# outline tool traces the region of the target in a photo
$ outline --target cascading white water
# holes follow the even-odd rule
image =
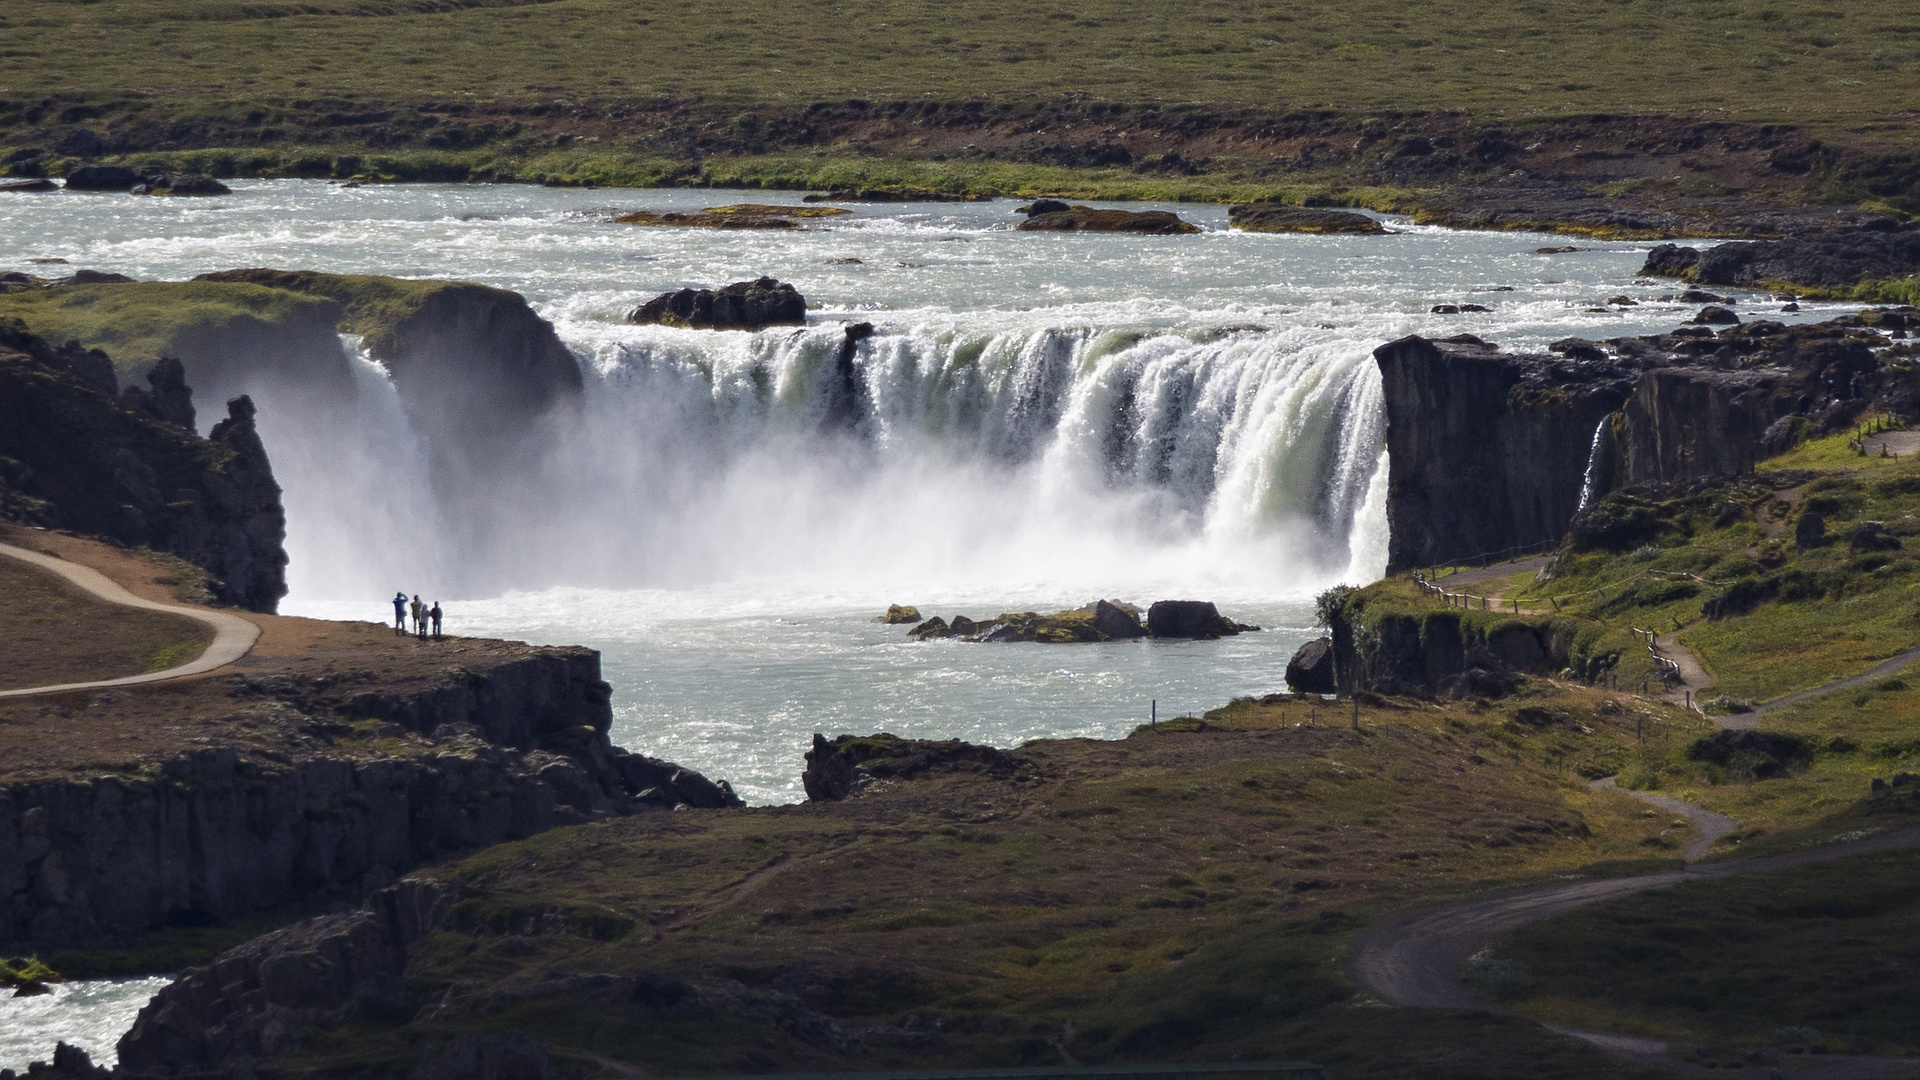
[[[1576,510],[1584,510],[1597,494],[1601,479],[1601,472],[1605,465],[1604,458],[1611,435],[1611,416],[1604,416],[1597,424],[1591,441],[1589,457],[1583,475],[1582,487]]]
[[[1379,378],[1366,350],[1289,331],[1177,332],[1010,319],[985,328],[933,316],[905,326],[884,326],[854,351],[851,395],[835,367],[844,336],[839,324],[747,334],[568,324],[589,373],[585,430],[551,458],[542,488],[550,496],[571,489],[566,579],[656,586],[765,575],[962,585],[1017,581],[1205,580],[1208,566],[1233,579],[1301,582],[1379,573],[1381,515],[1368,513],[1383,459]]]
[[[250,389],[258,407],[258,428],[282,490],[287,519],[288,583],[293,594],[313,596],[384,596],[403,583],[447,579],[447,554],[439,540],[444,531],[426,468],[426,449],[384,367],[369,357],[355,335],[342,335],[351,377],[350,391],[342,396],[287,392],[269,383]],[[201,402],[203,425],[214,419]]]

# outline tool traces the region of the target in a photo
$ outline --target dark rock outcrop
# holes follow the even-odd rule
[[[48,192],[58,190],[60,186],[51,180],[43,178],[31,178],[0,181],[0,192],[29,193]]]
[[[368,353],[387,366],[412,415],[430,441],[446,442],[448,455],[496,453],[504,437],[533,425],[555,407],[576,400],[584,384],[577,362],[552,328],[518,293],[467,282],[419,281],[266,269],[243,269],[200,275],[195,281],[254,285],[316,297],[337,305],[329,332],[349,331],[361,334]]]
[[[1824,515],[1814,510],[1806,510],[1797,519],[1795,525],[1795,545],[1802,550],[1817,547],[1825,543],[1826,537]]]
[[[122,166],[86,165],[74,170],[65,179],[65,187],[70,190],[81,191],[107,191],[128,192],[137,184],[144,182],[144,177],[133,169]]]
[[[1785,285],[1816,289],[1836,289],[1875,279],[1900,279],[1920,273],[1920,229],[1881,219],[1859,227],[1816,230],[1772,240],[1727,243],[1703,250],[1666,243],[1651,250],[1640,274],[1676,278],[1704,285],[1762,287]]]
[[[1330,636],[1309,641],[1301,646],[1290,660],[1285,675],[1288,686],[1296,693],[1325,694],[1337,693],[1333,645]]]
[[[807,765],[801,779],[810,802],[837,801],[857,796],[873,783],[884,780],[921,777],[933,772],[984,772],[996,776],[1011,776],[1033,767],[1026,760],[1008,752],[954,740],[940,741],[908,740],[882,733],[866,736],[841,735],[830,742],[817,732],[806,756]]]
[[[178,421],[191,418],[190,392],[180,380],[177,365],[156,365],[152,389],[118,399],[110,360],[103,354],[68,346],[56,348],[14,323],[0,325],[0,515],[24,523],[71,529],[177,555],[214,575],[210,587],[218,599],[254,610],[272,611],[285,593],[285,520],[277,484],[255,427],[252,401],[243,396],[228,402],[228,416],[203,440]]]
[[[1689,326],[1664,335],[1594,342],[1568,338],[1553,345],[1553,354],[1507,354],[1466,335],[1442,341],[1408,337],[1375,350],[1383,378],[1390,464],[1388,503],[1391,569],[1491,557],[1552,545],[1564,536],[1575,508],[1616,488],[1749,472],[1759,460],[1813,434],[1844,429],[1868,407],[1911,416],[1920,404],[1920,375],[1909,363],[1884,363],[1912,351],[1896,337],[1920,326],[1920,312],[1891,308],[1799,327],[1761,319],[1720,330]]]
[[[404,683],[393,689],[356,690],[352,679],[229,678],[233,699],[262,701],[274,715],[295,717],[315,733],[344,732],[352,722],[381,721],[395,738],[412,732],[411,752],[382,756],[312,750],[280,760],[217,747],[159,761],[142,774],[18,781],[0,786],[0,894],[14,898],[0,910],[0,949],[44,950],[110,940],[171,922],[216,922],[301,901],[359,899],[417,866],[561,825],[678,806],[714,809],[743,805],[728,786],[676,765],[614,748],[606,737],[613,717],[597,654],[589,649],[520,647],[518,657]]]
[[[138,1077],[246,1071],[292,1052],[315,1027],[337,1027],[359,1010],[397,1009],[408,1003],[404,974],[408,957],[442,921],[448,903],[442,891],[431,883],[409,880],[375,894],[361,910],[315,919],[267,934],[219,956],[210,965],[190,971],[153,998],[118,1045],[121,1071]]]
[[[1395,570],[1557,542],[1579,504],[1583,478],[1600,421],[1626,404],[1631,383],[1627,373],[1610,365],[1558,356],[1512,356],[1483,345],[1408,337],[1380,347],[1374,354],[1383,378],[1387,414],[1389,567]]]
[[[1865,521],[1856,526],[1849,539],[1849,549],[1855,552],[1886,551],[1900,550],[1904,545],[1900,537],[1890,532],[1882,521]]]
[[[1103,599],[1095,603],[1093,624],[1094,628],[1111,640],[1129,640],[1145,636],[1147,632],[1135,611]]]
[[[1415,614],[1390,610],[1378,613],[1351,602],[1334,618],[1330,643],[1336,684],[1349,693],[1363,691],[1424,697],[1498,697],[1510,692],[1525,673],[1554,673],[1570,667],[1577,626],[1548,619],[1484,618],[1448,608]]]
[[[1378,220],[1358,212],[1307,208],[1267,204],[1248,204],[1229,207],[1230,226],[1248,231],[1285,233],[1378,235],[1387,232]]]
[[[914,606],[893,604],[889,606],[884,614],[876,617],[874,621],[890,625],[912,623],[918,624],[922,622],[922,618],[918,609]]]
[[[805,300],[793,286],[766,276],[752,281],[735,282],[717,290],[682,289],[656,297],[629,314],[629,322],[703,329],[739,329],[754,330],[777,325],[805,325]]]
[[[233,192],[227,185],[212,177],[201,175],[178,176],[166,175],[147,182],[144,186],[136,186],[133,193],[188,197],[199,197],[229,195]]]
[[[1206,639],[1236,634],[1249,628],[1221,616],[1213,602],[1193,601],[1157,601],[1149,607],[1146,621],[1147,633],[1156,638]]]
[[[1132,233],[1163,235],[1198,233],[1200,228],[1167,211],[1129,211],[1113,209],[1100,209],[1074,204],[1065,209],[1031,214],[1015,228],[1024,231],[1038,231]]]
[[[184,367],[178,359],[162,358],[148,372],[149,389],[131,385],[121,392],[121,401],[130,410],[143,413],[191,432],[195,429],[196,414],[192,401],[192,392],[186,381]]]

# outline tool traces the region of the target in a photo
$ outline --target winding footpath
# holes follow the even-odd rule
[[[1670,796],[1619,788],[1612,776],[1591,783],[1595,790],[1612,790],[1688,819],[1693,835],[1683,852],[1683,869],[1641,876],[1581,881],[1506,892],[1404,913],[1372,929],[1357,943],[1348,967],[1357,980],[1386,1001],[1399,1006],[1501,1011],[1467,988],[1461,976],[1471,959],[1502,936],[1528,924],[1562,912],[1692,880],[1714,880],[1743,874],[1768,872],[1871,852],[1920,846],[1920,825],[1773,856],[1698,865],[1714,844],[1737,829],[1735,820]],[[1550,1030],[1585,1041],[1625,1061],[1665,1068],[1686,1075],[1721,1075],[1677,1058],[1666,1040],[1546,1025]],[[1920,660],[1919,646],[1852,676],[1773,699],[1744,714],[1710,718],[1724,730],[1754,729],[1768,711],[1874,682]],[[1869,1080],[1913,1077],[1915,1060],[1833,1056],[1793,1069],[1794,1077]],[[1696,706],[1713,679],[1697,656],[1674,637],[1655,638],[1655,650],[1679,664],[1682,687],[1659,697],[1675,705],[1684,704],[1689,689]],[[1447,583],[1461,585],[1505,577],[1544,565],[1544,556],[1449,576]]]
[[[172,680],[207,673],[237,661],[251,650],[262,632],[256,624],[237,615],[206,609],[164,604],[138,597],[96,570],[49,555],[0,542],[0,555],[18,559],[57,575],[96,598],[109,603],[185,617],[210,626],[216,635],[203,653],[190,662],[156,672],[111,679],[0,691],[0,700],[72,691],[110,688]]]

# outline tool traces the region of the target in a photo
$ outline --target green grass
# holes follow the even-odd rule
[[[153,357],[182,355],[197,337],[237,331],[250,325],[280,324],[324,317],[330,306],[323,300],[255,285],[190,282],[138,282],[132,283],[70,286],[51,290],[29,290],[0,296],[0,317],[20,318],[35,333],[54,341],[78,340],[86,347],[104,349],[115,361],[122,385],[134,384]]]
[[[1680,633],[1715,678],[1714,692],[1758,702],[1841,678],[1920,642],[1920,544],[1909,536],[1900,551],[1856,553],[1849,548],[1849,534],[1861,521],[1878,520],[1903,537],[1920,525],[1920,462],[1860,457],[1844,450],[1846,435],[1812,442],[1769,465],[1807,467],[1838,461],[1872,463],[1858,473],[1836,473],[1807,484],[1801,505],[1790,505],[1761,483],[1655,503],[1618,494],[1608,498],[1620,521],[1644,521],[1644,527],[1624,531],[1615,548],[1565,552],[1548,579],[1519,594],[1530,603],[1551,603],[1592,626],[1581,634],[1589,649],[1622,649],[1623,664],[1631,656],[1638,668],[1622,668],[1624,680],[1652,669],[1628,627]],[[1826,517],[1826,541],[1806,551],[1795,548],[1792,528],[1803,508],[1817,509]],[[1747,588],[1760,598],[1749,611],[1719,619],[1702,618],[1707,600]]]
[[[353,1057],[368,1068],[463,1030],[533,1032],[565,1060],[611,1058],[663,1073],[1058,1063],[1057,1039],[1082,1061],[1316,1057],[1348,1076],[1627,1076],[1632,1070],[1518,1024],[1362,1008],[1339,966],[1354,936],[1373,919],[1406,903],[1606,868],[1646,868],[1670,853],[1625,799],[1587,789],[1580,767],[1630,743],[1630,713],[1545,684],[1481,713],[1367,707],[1361,734],[1304,724],[1307,708],[1244,701],[1115,742],[1047,741],[1020,748],[1012,775],[958,767],[882,782],[851,803],[647,817],[563,830],[487,850],[435,873],[455,892],[451,918],[409,963],[408,982],[422,999],[444,993],[451,1007],[428,1020],[406,1011],[318,1036],[289,1067],[295,1071]],[[587,973],[653,973],[689,984],[710,1007],[673,1013],[617,993],[540,991],[488,1006],[498,985],[537,986]],[[856,1050],[787,1020],[794,996],[835,1025],[879,1031]],[[1542,731],[1513,719],[1528,704],[1563,712],[1571,721]],[[943,1037],[919,1042],[886,1031],[936,1023]]]
[[[1450,0],[1413,10],[1387,0],[1285,4],[1209,0],[1177,7],[1111,0],[1039,8],[1000,0],[964,0],[935,8],[899,0],[832,6],[756,4],[694,7],[654,0],[555,0],[546,3],[322,0],[15,0],[0,10],[0,80],[19,114],[53,87],[64,95],[139,96],[143,108],[272,127],[278,107],[323,99],[403,103],[524,101],[564,109],[587,103],[693,100],[770,107],[855,98],[885,101],[1058,100],[1283,104],[1291,108],[1365,111],[1447,109],[1510,117],[1646,111],[1760,121],[1795,120],[1837,127],[1905,121],[1920,50],[1920,26],[1901,0],[1864,0],[1841,7],[1811,0],[1695,0],[1684,5],[1635,0],[1595,7],[1560,0],[1486,5]],[[402,109],[395,125],[422,123]]]
[[[1759,463],[1755,470],[1762,472],[1799,471],[1848,472],[1889,468],[1902,464],[1903,459],[1863,453],[1853,445],[1861,431],[1904,430],[1906,423],[1883,413],[1873,413],[1861,417],[1854,429],[1806,441],[1788,452]]]
[[[50,685],[136,675],[183,663],[204,651],[212,635],[204,625],[175,615],[126,608],[99,601],[46,572],[11,558],[0,557],[0,689]]]
[[[1526,980],[1517,1003],[1525,1014],[1545,1020],[1706,1042],[1742,1055],[1763,1047],[1788,1059],[1817,1046],[1822,1052],[1920,1056],[1920,1012],[1910,991],[1920,971],[1920,853],[1908,851],[1857,856],[1833,863],[1712,882],[1689,883],[1549,918],[1500,941],[1495,955],[1521,964]]]

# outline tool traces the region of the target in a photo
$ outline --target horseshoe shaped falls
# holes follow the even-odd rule
[[[443,603],[450,632],[594,646],[615,689],[614,740],[728,779],[754,803],[800,799],[795,765],[813,732],[878,732],[1009,746],[1035,737],[1120,736],[1150,715],[1196,714],[1233,696],[1278,691],[1288,656],[1315,632],[1312,597],[1332,583],[1373,581],[1386,565],[1384,410],[1372,349],[1403,334],[1474,334],[1511,348],[1664,329],[1685,315],[1635,278],[1646,245],[1582,241],[1575,252],[1537,253],[1564,240],[1541,234],[1456,232],[1389,221],[1389,235],[1274,235],[1228,229],[1224,206],[1166,206],[1203,230],[1187,236],[1018,233],[1013,202],[877,205],[791,232],[645,228],[612,223],[609,204],[688,210],[728,201],[722,193],[258,181],[219,201],[47,197],[0,206],[0,232],[18,254],[163,281],[242,266],[475,281],[523,293],[571,351],[583,383],[577,404],[532,419],[485,472],[444,468],[384,369],[345,338],[354,376],[345,391],[253,386],[261,432],[286,496],[291,614],[383,621],[395,590]],[[917,641],[873,618],[894,602],[946,617],[1075,607],[1096,600],[1204,599],[1263,632],[1216,641],[1150,641],[1078,646]],[[748,333],[629,325],[625,313],[658,293],[762,276],[792,283],[808,300],[807,325]],[[198,388],[203,430],[224,396]],[[1489,308],[1465,315],[1432,313],[1441,303]],[[1646,302],[1595,311],[1620,292]]]

